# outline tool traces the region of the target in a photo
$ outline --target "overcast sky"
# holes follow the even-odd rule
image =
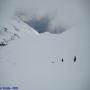
[[[52,28],[52,26],[55,27],[56,25],[60,25],[64,27],[69,27],[69,28],[76,25],[76,24],[81,22],[82,20],[86,18],[88,5],[89,0],[22,0],[24,1],[20,0],[0,0],[0,23],[6,23],[4,22],[9,21],[10,18],[17,12],[21,12],[28,13],[28,16],[31,17],[33,16],[31,15],[37,15],[35,16],[41,17],[46,15],[50,15],[48,16],[53,17],[51,25]]]

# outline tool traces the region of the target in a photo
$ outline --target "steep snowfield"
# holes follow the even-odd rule
[[[21,27],[19,24],[17,25],[20,30],[22,29],[21,33],[20,33],[22,37],[20,39],[14,40],[8,45],[5,47],[3,47],[0,53],[0,84],[4,86],[18,86],[19,88],[19,90],[89,90],[88,79],[88,34],[88,29],[86,23],[82,23],[74,27],[62,34],[55,35],[47,33],[39,35],[36,35],[31,28],[24,24],[21,24]],[[77,60],[74,64],[73,60],[73,57],[76,56],[77,56]],[[62,64],[61,59],[62,57],[64,60],[64,62]],[[53,61],[56,63],[51,63]]]
[[[12,19],[9,23],[2,27],[1,25],[0,28],[0,46],[1,44],[2,43],[7,44],[11,41],[22,37],[26,34],[24,33],[29,33],[30,30],[34,32],[38,35],[38,33],[32,28],[26,24],[18,18],[13,18],[15,19]],[[31,32],[30,31],[30,33],[31,33]]]

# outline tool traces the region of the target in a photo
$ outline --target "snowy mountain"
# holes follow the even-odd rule
[[[26,33],[30,33],[28,32],[32,33],[30,31],[31,29],[33,33],[34,31],[34,35],[35,33],[36,35],[48,33],[53,34],[60,34],[66,31],[68,29],[64,29],[66,28],[60,26],[56,26],[52,28],[50,28],[50,22],[51,24],[49,17],[45,16],[46,17],[39,17],[39,20],[38,17],[31,18],[31,20],[27,20],[26,22],[26,18],[25,20],[26,16],[23,17],[22,15],[17,17],[16,17],[11,20],[10,23],[9,23],[2,27],[1,25],[0,30],[0,46],[6,46],[9,42],[10,41],[20,38]]]
[[[28,27],[28,25],[23,25],[19,24],[20,28],[22,27],[22,31],[19,32],[22,32],[17,34],[23,38],[16,40],[15,40],[8,45],[7,46],[7,47],[1,49],[0,56],[0,72],[1,70],[0,76],[4,78],[0,78],[0,84],[6,86],[18,86],[20,90],[61,90],[89,90],[88,79],[88,34],[86,30],[88,30],[87,24],[83,22],[83,23],[80,24],[72,28],[66,32],[62,34],[53,34],[47,33],[39,35],[36,35],[33,31],[31,27]],[[77,57],[77,61],[75,62],[74,63],[73,59],[75,55]],[[63,57],[63,62],[61,62],[61,60]],[[28,30],[29,28],[29,32]]]
[[[8,44],[9,42],[13,40],[18,39],[25,35],[25,33],[29,33],[31,29],[32,31],[33,32],[38,35],[40,33],[37,32],[32,28],[25,23],[21,20],[18,18],[14,18],[11,22],[6,25],[2,27],[1,25],[0,28],[0,46],[4,46]]]

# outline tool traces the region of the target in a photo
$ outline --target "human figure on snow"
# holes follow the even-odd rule
[[[76,57],[75,55],[73,60],[74,60],[75,63],[76,61]]]
[[[64,61],[62,57],[61,61],[63,62]]]

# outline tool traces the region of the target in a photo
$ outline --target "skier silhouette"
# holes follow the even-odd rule
[[[75,55],[73,60],[74,60],[75,63],[76,61],[76,57]]]
[[[62,57],[61,61],[63,62],[64,61]]]

